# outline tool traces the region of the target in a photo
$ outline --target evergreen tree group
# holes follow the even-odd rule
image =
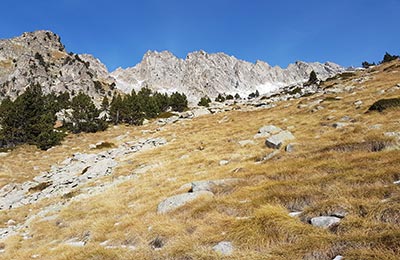
[[[63,132],[54,130],[54,126],[56,119],[55,115],[59,108],[64,105],[66,95],[57,96],[54,94],[44,95],[39,84],[29,86],[23,94],[19,96],[13,101],[8,97],[0,104],[0,123],[1,127],[0,134],[0,147],[12,147],[24,143],[33,144],[44,150],[60,143],[64,136]]]
[[[114,96],[110,103],[109,110],[111,122],[115,124],[124,123],[135,125],[141,125],[144,119],[156,118],[160,113],[165,112],[170,108],[174,111],[182,112],[187,108],[188,104],[187,97],[183,94],[176,92],[171,95],[154,92],[154,93],[148,88],[144,86],[137,94],[134,90],[129,94],[124,96],[118,95]]]
[[[142,125],[144,118],[154,118],[171,108],[174,111],[182,112],[187,108],[188,104],[187,97],[183,94],[175,92],[170,96],[157,92],[153,93],[148,87],[142,89],[137,93],[133,90],[131,94],[123,96],[119,95],[114,96],[110,103],[106,96],[101,103],[101,110],[97,108],[93,102],[91,97],[81,92],[76,95],[70,101],[70,96],[67,92],[58,94],[52,93],[46,95],[42,92],[42,88],[38,83],[28,87],[25,92],[13,101],[7,96],[0,104],[0,148],[5,147],[9,148],[24,143],[35,145],[41,149],[46,150],[55,145],[60,144],[67,130],[73,133],[104,131],[107,127],[106,118],[100,118],[100,112],[104,111],[108,113],[112,123],[116,124],[121,123],[127,123],[133,125]],[[72,109],[71,114],[66,116],[61,129],[54,129],[57,118],[56,113],[68,109]]]

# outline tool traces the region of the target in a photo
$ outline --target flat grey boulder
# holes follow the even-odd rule
[[[283,131],[279,133],[274,135],[273,135],[266,139],[265,143],[267,147],[277,149],[279,149],[284,142],[295,139],[295,138],[291,132],[289,131]]]
[[[212,248],[213,250],[214,251],[223,255],[228,256],[232,254],[234,250],[234,248],[231,242],[227,241],[224,241],[220,242]]]
[[[178,208],[183,206],[188,203],[193,201],[201,197],[212,197],[213,193],[209,191],[197,191],[199,192],[194,192],[181,194],[169,197],[160,203],[157,208],[157,212],[158,214],[162,214],[170,212]]]
[[[226,179],[212,180],[196,181],[191,183],[191,192],[208,191],[212,192],[212,189],[216,187],[217,186],[222,186],[231,185],[237,183],[241,181],[241,179],[237,178],[230,178]]]
[[[314,226],[324,228],[328,228],[333,225],[340,222],[341,218],[330,216],[321,216],[319,217],[315,217],[311,219],[311,224]]]
[[[197,109],[192,110],[193,116],[193,117],[197,117],[207,115],[212,113],[207,109],[205,108],[199,108]]]
[[[258,138],[267,137],[271,135],[272,134],[276,134],[282,131],[282,129],[273,125],[268,125],[261,127],[258,131],[258,132],[254,137],[254,138]]]

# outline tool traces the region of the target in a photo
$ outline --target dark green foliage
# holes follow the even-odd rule
[[[373,66],[377,65],[373,62],[374,63],[370,63],[366,61],[362,62],[362,67],[367,69],[368,68],[372,66]]]
[[[5,99],[0,106],[0,124],[2,125],[2,129],[0,130],[1,146],[13,147],[19,144],[26,143],[35,145],[45,150],[55,145],[60,143],[64,135],[62,132],[56,132],[53,128],[56,119],[55,114],[60,106],[57,101],[57,96],[53,94],[45,95],[42,92],[41,86],[37,84],[29,86],[23,94],[17,97],[17,99],[13,102],[8,98]]]
[[[167,111],[171,107],[172,110],[182,112],[187,108],[187,99],[184,94],[174,93],[170,97],[166,94],[156,92],[154,93],[147,87],[143,88],[137,93],[133,90],[130,94],[123,97],[120,95],[114,95],[109,107],[111,121],[115,124],[124,123],[135,125],[142,125],[144,118],[154,118]]]
[[[202,97],[199,102],[198,105],[199,106],[209,107],[209,103],[211,103],[211,101],[209,97],[207,96],[203,97]]]
[[[218,95],[215,99],[216,102],[224,102],[225,101],[225,97],[220,94],[218,94]]]
[[[179,92],[175,92],[171,95],[170,100],[170,105],[173,111],[182,112],[188,107],[188,103],[187,98],[185,94],[177,93]]]
[[[226,100],[232,100],[235,98],[230,94],[226,96]]]
[[[249,94],[248,98],[250,99],[254,98],[259,97],[259,91],[257,90],[253,93]]]
[[[317,74],[316,74],[314,70],[312,71],[311,71],[308,82],[308,84],[314,84],[318,82]]]
[[[108,111],[109,107],[110,103],[109,105],[109,101],[107,97],[108,96],[104,96],[103,100],[102,101],[101,107],[103,111]]]
[[[392,55],[387,52],[386,52],[381,63],[384,63],[389,62],[395,60],[399,58],[400,57],[396,55]]]
[[[104,131],[107,127],[107,123],[103,120],[98,118],[99,116],[99,110],[97,109],[89,96],[81,92],[71,100],[71,108],[73,109],[71,121],[72,121],[72,125],[69,126],[70,130],[75,133],[84,132],[91,132]]]
[[[146,118],[155,118],[161,111],[158,104],[156,99],[153,97],[153,93],[152,92],[149,88],[145,87],[138,92],[137,97],[137,101],[139,102],[141,110],[145,113]]]
[[[237,92],[234,97],[236,98],[234,99],[240,99],[241,98],[239,94]]]
[[[375,102],[368,110],[369,111],[377,111],[381,112],[385,110],[385,109],[394,108],[400,109],[400,98],[393,98],[389,99],[382,99]]]

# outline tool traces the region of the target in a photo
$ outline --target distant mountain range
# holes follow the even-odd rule
[[[0,40],[0,100],[6,96],[17,97],[29,84],[40,83],[44,88],[45,92],[55,91],[53,92],[68,91],[73,95],[81,90],[91,96],[98,103],[104,95],[112,96],[115,91],[128,93],[133,89],[138,90],[145,86],[157,91],[170,93],[176,91],[185,93],[192,102],[197,102],[199,98],[206,95],[213,98],[220,93],[231,94],[239,93],[242,97],[257,90],[262,94],[276,90],[284,86],[301,83],[308,80],[310,73],[313,69],[321,80],[344,71],[342,66],[329,62],[323,64],[318,62],[309,63],[298,61],[284,69],[277,66],[273,67],[262,61],[252,63],[240,60],[223,53],[209,54],[203,51],[189,53],[185,59],[179,59],[170,52],[147,51],[140,63],[133,67],[124,69],[120,68],[110,73],[102,62],[91,55],[85,54],[79,55],[67,52],[58,35],[49,31],[35,31],[10,39]]]

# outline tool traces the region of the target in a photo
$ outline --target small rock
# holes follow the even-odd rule
[[[295,148],[295,144],[293,143],[288,143],[290,144],[286,145],[285,150],[286,152],[290,153],[294,152]]]
[[[0,157],[4,157],[8,155],[8,153],[4,152],[0,152]]]
[[[181,159],[185,159],[189,158],[189,155],[185,154],[186,155],[183,155],[179,158]]]
[[[212,192],[206,191],[197,191],[199,192],[186,193],[173,196],[169,197],[160,203],[157,208],[157,212],[158,214],[162,214],[167,213],[176,209],[182,206],[201,197],[211,197],[214,195]]]
[[[286,141],[295,139],[295,138],[291,132],[287,131],[283,131],[275,135],[270,136],[265,142],[266,146],[270,148],[277,149],[278,149],[281,147],[282,143]]]
[[[65,244],[70,246],[79,247],[83,247],[86,243],[86,242],[78,240],[77,238],[73,238],[71,239],[66,241]]]
[[[291,217],[297,217],[303,212],[299,211],[294,211],[296,212],[290,212],[288,215]]]
[[[156,238],[152,240],[149,244],[153,249],[159,249],[163,247],[165,243],[164,239],[158,236]]]
[[[232,254],[234,250],[234,248],[231,242],[227,241],[224,241],[220,242],[212,248],[213,250],[214,251],[223,255],[228,256]]]
[[[12,226],[16,225],[16,221],[12,219],[11,219],[7,221],[7,226]]]
[[[336,257],[331,260],[342,260],[343,258],[343,256],[339,255],[336,256]]]
[[[393,184],[398,185],[400,185],[400,180],[393,182]]]
[[[222,166],[226,165],[230,162],[227,160],[220,160],[219,165]]]
[[[261,163],[269,160],[276,156],[279,152],[280,151],[274,151],[261,158],[257,158],[256,161],[256,163]]]
[[[348,123],[337,122],[331,125],[334,126],[332,127],[339,129],[345,127],[349,125]]]
[[[355,108],[360,108],[363,103],[363,102],[364,101],[358,100],[354,102],[354,105],[357,107]]]
[[[314,226],[324,228],[328,228],[333,225],[340,222],[341,218],[329,216],[321,216],[319,217],[315,217],[311,219],[311,224]]]

